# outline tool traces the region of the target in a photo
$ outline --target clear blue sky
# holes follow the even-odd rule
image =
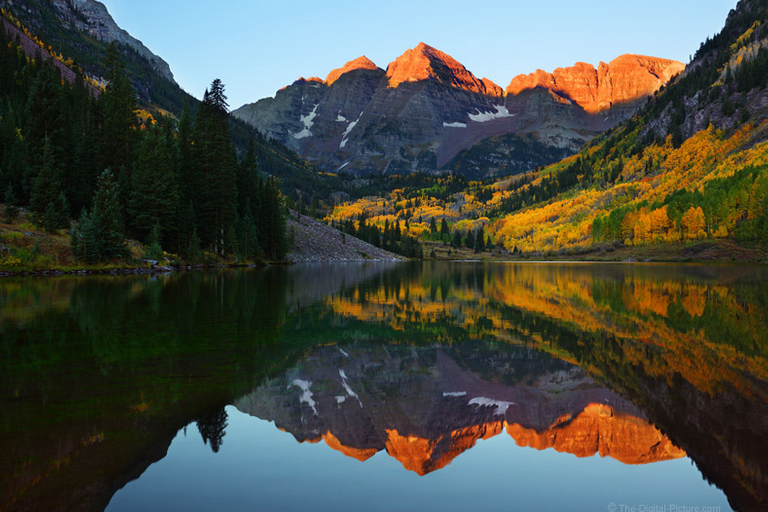
[[[180,86],[198,98],[216,76],[224,81],[232,109],[270,95],[301,76],[326,76],[329,71],[363,54],[383,68],[406,50],[423,41],[453,56],[478,77],[488,77],[504,89],[514,76],[541,68],[548,71],[580,61],[596,64],[609,61],[626,52],[687,61],[705,38],[721,30],[729,10],[735,7],[737,0],[650,0],[627,2],[619,0],[509,0],[453,1],[393,0],[374,2],[355,0],[217,0],[208,2],[159,0],[102,0],[118,23],[168,62]]]

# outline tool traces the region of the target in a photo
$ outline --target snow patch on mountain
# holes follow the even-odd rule
[[[363,113],[361,113],[357,120],[353,122],[351,122],[345,131],[342,136],[342,140],[339,147],[340,149],[345,147],[347,142],[347,138],[350,133],[358,123],[362,117]]]
[[[313,109],[310,113],[305,116],[300,116],[300,122],[305,126],[302,130],[296,133],[290,134],[296,139],[300,139],[312,136],[311,129],[314,123],[314,119],[317,115],[318,103]]]
[[[498,119],[505,118],[513,117],[517,114],[511,114],[505,106],[501,105],[497,105],[493,107],[496,109],[496,112],[482,112],[478,109],[476,114],[468,114],[470,119],[474,122],[482,123]]]

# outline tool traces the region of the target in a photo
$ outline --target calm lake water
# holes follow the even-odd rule
[[[324,265],[152,276],[0,279],[0,511],[520,511],[698,512],[768,510],[768,268],[746,266],[430,263]]]

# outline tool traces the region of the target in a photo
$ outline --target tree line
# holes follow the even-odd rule
[[[409,258],[424,259],[423,249],[417,238],[408,234],[407,220],[405,226],[401,226],[399,222],[392,222],[386,221],[382,229],[373,223],[369,223],[366,216],[361,216],[356,222],[351,219],[336,223],[332,222],[331,225],[342,232],[345,238],[347,234],[369,243],[379,248],[399,254]]]

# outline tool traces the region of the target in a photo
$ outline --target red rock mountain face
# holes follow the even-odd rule
[[[446,84],[456,88],[480,94],[494,96],[501,96],[503,92],[501,88],[487,78],[479,80],[461,64],[452,57],[422,42],[416,48],[408,50],[388,66],[386,75],[389,82],[389,87],[394,88],[405,82],[416,82],[431,79],[436,79]]]
[[[378,70],[378,66],[365,56],[362,56],[354,60],[347,62],[343,67],[332,70],[328,75],[324,83],[330,86],[335,82],[343,75],[352,71],[359,70]]]
[[[507,94],[516,95],[526,90],[541,88],[549,90],[558,95],[581,106],[586,112],[594,114],[611,108],[615,105],[635,102],[654,93],[685,69],[684,63],[671,60],[635,55],[623,55],[607,64],[601,62],[596,70],[592,65],[580,62],[571,67],[556,69],[552,74],[541,70],[528,75],[520,75],[514,78],[506,90]]]

